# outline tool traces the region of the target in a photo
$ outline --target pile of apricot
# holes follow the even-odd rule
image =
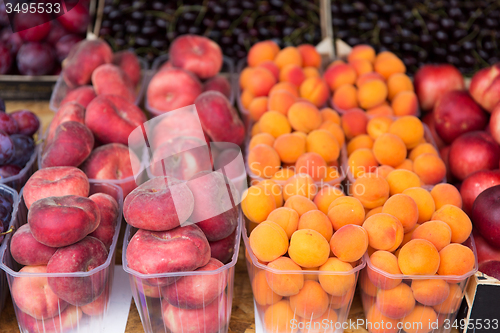
[[[347,165],[348,173],[355,179],[367,172],[376,173],[387,179],[391,187],[391,195],[399,193],[396,188],[408,183],[415,187],[423,185],[433,185],[443,181],[446,175],[446,167],[437,150],[432,143],[426,141],[424,135],[425,131],[422,123],[416,116],[405,116],[397,118],[386,116],[376,116],[369,119],[365,113],[359,110],[350,110],[342,115],[342,127],[348,140],[347,147],[348,160]]]
[[[355,108],[361,108],[371,115],[401,116],[408,115],[417,115],[419,109],[418,102],[411,79],[405,74],[406,68],[403,62],[393,53],[386,51],[376,54],[374,49],[368,45],[356,45],[347,58],[347,63],[341,60],[337,60],[331,63],[324,73],[323,77],[331,90],[333,94],[331,102],[336,110],[347,110]]]
[[[247,58],[247,67],[242,70],[239,80],[240,87],[242,91],[240,96],[242,105],[248,112],[250,117],[253,121],[259,120],[266,111],[276,111],[286,116],[289,108],[295,103],[301,101],[307,101],[318,107],[324,106],[329,98],[329,87],[321,77],[319,71],[321,64],[321,57],[312,45],[304,44],[297,47],[290,46],[280,50],[279,46],[274,41],[263,41],[257,43],[250,48]]]

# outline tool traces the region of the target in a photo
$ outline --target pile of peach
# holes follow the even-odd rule
[[[376,116],[369,119],[365,113],[359,110],[351,110],[342,115],[342,126],[348,140],[347,146],[348,160],[348,171],[355,180],[366,172],[374,172],[384,177],[391,183],[397,184],[410,183],[414,186],[433,185],[443,181],[446,175],[446,167],[437,150],[432,143],[426,141],[424,137],[425,130],[421,121],[414,116],[405,116],[395,119],[389,116]]]
[[[326,107],[320,111],[317,107],[308,102],[296,102],[290,106],[286,114],[276,111],[265,112],[258,122],[252,128],[251,139],[249,143],[247,161],[249,168],[253,175],[261,179],[271,179],[282,182],[287,180],[296,173],[304,173],[310,175],[314,181],[328,182],[339,178],[338,161],[345,140],[343,131],[340,125],[340,117],[336,112]]]
[[[405,74],[406,68],[403,62],[396,55],[387,51],[376,54],[374,49],[368,45],[358,45],[353,48],[347,59],[347,63],[341,60],[337,60],[331,63],[326,70],[323,77],[333,93],[332,104],[337,110],[347,110],[355,108],[360,108],[373,115],[387,115],[392,116],[417,115],[419,109],[418,102],[411,79]]]
[[[266,111],[276,111],[286,115],[290,106],[299,101],[308,101],[318,107],[324,106],[329,96],[329,90],[325,81],[321,78],[318,70],[321,65],[321,57],[312,45],[304,44],[297,47],[290,46],[280,50],[277,44],[272,41],[265,41],[254,44],[249,51],[247,58],[248,67],[242,70],[239,81],[242,92],[240,97],[242,105],[248,112],[252,120],[257,121]]]
[[[297,319],[307,325],[321,322],[326,319],[335,321],[346,314],[355,289],[357,274],[353,271],[366,251],[369,243],[368,233],[360,225],[350,224],[348,220],[337,220],[337,207],[348,212],[350,208],[342,205],[348,205],[354,198],[346,197],[339,188],[326,185],[319,190],[309,175],[298,174],[291,177],[283,188],[271,180],[264,180],[249,188],[242,202],[242,208],[245,215],[254,227],[249,236],[250,249],[260,263],[267,266],[269,270],[249,269],[255,300],[259,307],[259,312],[264,313],[263,321],[268,332],[290,332],[294,331],[290,325],[290,319]],[[294,271],[295,273],[280,273],[279,270]],[[307,271],[318,271],[322,273]]]

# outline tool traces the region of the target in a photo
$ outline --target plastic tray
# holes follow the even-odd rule
[[[372,306],[376,306],[384,308],[390,303],[388,298],[386,302],[382,300],[377,301],[378,293],[381,289],[375,285],[369,277],[368,272],[371,271],[373,280],[377,281],[378,286],[384,287],[386,291],[395,288],[400,285],[396,282],[401,279],[401,283],[410,286],[414,281],[429,280],[443,280],[449,285],[450,289],[449,298],[443,302],[438,292],[428,296],[429,298],[425,300],[426,305],[415,300],[415,306],[420,306],[424,307],[426,312],[434,312],[437,318],[432,318],[432,322],[434,326],[429,327],[428,319],[423,322],[421,327],[415,326],[419,332],[440,333],[450,333],[461,304],[469,278],[477,272],[478,268],[477,252],[472,234],[469,239],[463,244],[470,248],[474,252],[475,258],[475,264],[473,270],[460,276],[430,275],[416,275],[390,274],[372,265],[367,253],[365,257],[367,264],[360,277],[360,289],[363,306],[366,315]],[[404,332],[404,325],[418,325],[418,322],[410,323],[404,321],[404,317],[396,319],[402,326],[395,330],[391,330],[391,332]],[[394,316],[399,317],[399,314]]]
[[[35,278],[44,277],[72,278],[91,279],[92,283],[105,283],[103,294],[103,312],[92,316],[83,314],[79,321],[75,315],[69,316],[63,311],[82,312],[80,307],[73,307],[70,305],[65,309],[58,311],[58,315],[55,317],[36,320],[22,312],[17,306],[13,298],[14,307],[20,331],[24,333],[43,332],[60,332],[68,330],[72,332],[84,333],[90,333],[99,332],[103,330],[104,319],[107,313],[112,285],[117,243],[120,231],[122,217],[123,197],[121,188],[115,185],[90,180],[90,194],[97,193],[108,193],[115,197],[119,205],[119,212],[112,244],[109,251],[108,257],[105,263],[87,272],[65,273],[34,273],[18,272],[23,267],[14,261],[10,253],[10,242],[12,234],[7,237],[0,249],[0,267],[7,275],[8,282],[12,292],[12,285],[15,279],[23,278],[28,279],[27,283],[26,294],[29,295],[32,289],[27,286],[34,285]],[[17,215],[13,223],[15,229],[27,223],[27,215],[28,211],[24,202],[21,191]]]
[[[221,282],[218,287],[221,294],[225,293],[226,301],[222,298],[207,306],[217,306],[219,315],[210,322],[204,320],[199,317],[205,311],[195,310],[187,310],[199,312],[197,313],[184,314],[193,320],[193,326],[189,327],[177,327],[176,333],[180,333],[215,332],[211,330],[204,330],[198,328],[206,324],[214,324],[219,328],[218,332],[228,332],[229,322],[231,313],[233,294],[235,265],[238,258],[242,222],[242,216],[240,211],[239,223],[235,234],[236,240],[233,255],[230,262],[217,270],[211,271],[183,272],[159,274],[142,274],[133,270],[128,267],[126,255],[129,242],[137,229],[128,225],[125,232],[122,256],[123,268],[129,275],[132,292],[144,329],[145,333],[172,332],[167,327],[162,318],[162,306],[168,304],[166,300],[160,297],[161,293],[161,287],[156,286],[152,287],[148,280],[163,278],[180,278],[186,276],[195,276],[210,277],[215,275],[224,276],[227,282],[225,289]],[[179,281],[178,279],[173,285],[177,288]],[[174,320],[182,316],[178,317],[174,315]]]
[[[0,194],[4,196],[8,196],[12,198],[13,203],[13,207],[11,219],[7,228],[11,228],[14,224],[16,220],[19,203],[19,197],[17,192],[11,188],[6,186],[7,185],[0,184]],[[8,291],[8,285],[5,272],[2,270],[0,270],[0,314],[4,306],[6,298]],[[0,243],[0,248],[5,241],[6,243],[7,236],[0,236],[0,238],[4,237]]]
[[[52,111],[57,112],[63,99],[64,99],[70,90],[68,86],[61,75],[59,75],[50,99],[49,107]],[[147,82],[148,72],[148,63],[144,58],[138,57],[140,64],[142,68],[141,74],[141,79],[136,88],[137,95],[134,104],[139,105],[142,100]]]
[[[249,276],[254,294],[254,300],[256,308],[255,317],[259,316],[260,321],[263,325],[263,332],[283,333],[288,332],[298,332],[297,328],[302,328],[298,325],[310,325],[312,333],[312,328],[317,327],[313,332],[330,333],[338,333],[343,332],[342,326],[335,325],[335,322],[339,323],[343,323],[347,321],[355,290],[358,276],[361,270],[365,267],[366,263],[364,257],[358,261],[357,265],[347,272],[340,272],[309,270],[293,271],[278,270],[271,268],[259,262],[252,251],[250,246],[246,227],[243,227],[242,236],[246,249],[246,262]],[[329,305],[326,313],[318,319],[303,318],[290,307],[293,317],[287,318],[283,318],[282,311],[273,311],[276,304],[281,303],[276,307],[285,308],[290,304],[289,298],[273,299],[268,292],[267,297],[262,293],[263,289],[274,288],[268,284],[266,276],[271,275],[303,275],[306,280],[318,281],[319,276],[342,277],[353,276],[354,282],[351,288],[342,296],[334,296],[327,294]],[[290,322],[291,326],[286,329],[283,326],[283,322]],[[258,300],[255,297],[257,287],[261,293]],[[272,331],[267,329],[271,324],[275,328]],[[327,317],[328,310],[334,313]],[[302,332],[309,332],[305,328]],[[323,325],[321,327],[311,325]],[[275,329],[279,325],[280,329]],[[333,323],[329,321],[333,319]]]
[[[144,91],[145,99],[145,108],[151,118],[165,113],[165,111],[162,111],[149,106],[147,95],[147,90],[149,83],[158,70],[169,58],[169,54],[165,54],[156,58],[153,63],[150,71],[148,72],[148,76],[146,80],[147,84],[146,83]],[[223,58],[223,65],[219,74],[229,78],[229,81],[231,89],[231,93],[229,99],[230,104],[234,105],[236,91],[234,90],[235,84],[234,64],[232,59],[225,56]]]

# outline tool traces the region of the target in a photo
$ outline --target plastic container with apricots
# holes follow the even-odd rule
[[[10,251],[10,242],[13,234],[9,234],[0,249],[0,268],[6,273],[10,291],[13,296],[13,303],[20,331],[24,333],[59,332],[91,333],[103,331],[111,294],[117,242],[120,231],[122,216],[123,198],[121,188],[116,185],[90,180],[90,194],[99,193],[106,193],[114,197],[119,205],[119,211],[114,232],[113,240],[105,263],[86,272],[58,273],[47,273],[42,266],[24,266],[30,269],[22,271],[23,267],[14,260]],[[51,278],[54,283],[70,286],[80,285],[78,293],[70,293],[75,297],[82,299],[92,299],[91,303],[83,305],[72,305],[57,297],[54,292],[46,290],[50,285]],[[28,210],[23,200],[21,191],[17,215],[12,223],[16,230],[27,222]],[[45,288],[44,294],[47,299],[36,298],[32,295],[41,295],[40,288]],[[21,307],[30,313],[22,312]]]
[[[308,270],[280,270],[268,266],[258,260],[251,249],[248,235],[248,229],[244,226],[242,236],[246,250],[246,261],[248,272],[252,287],[256,312],[256,322],[262,323],[262,328],[257,328],[257,332],[274,333],[283,333],[300,332],[311,333],[315,332],[328,333],[343,333],[342,323],[347,321],[354,294],[359,273],[366,265],[364,257],[354,263],[346,263],[334,258],[328,258],[341,265],[350,267],[350,269],[333,271],[312,269]]]
[[[462,275],[415,275],[391,274],[376,267],[367,254],[365,254],[366,266],[361,273],[359,283],[362,302],[367,321],[367,328],[369,332],[383,332],[376,328],[381,326],[384,320],[386,332],[400,333],[405,332],[449,333],[451,331],[461,304],[469,278],[478,271],[477,252],[472,234],[463,244],[473,251],[475,258],[474,268]]]

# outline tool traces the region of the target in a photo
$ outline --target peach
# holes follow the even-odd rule
[[[326,177],[327,165],[325,161],[321,155],[315,152],[309,152],[300,156],[297,160],[295,164],[295,171],[299,174],[306,174],[310,176],[314,181],[320,181]],[[333,137],[330,139],[335,140]]]
[[[351,139],[347,145],[347,149],[348,157],[353,152],[358,149],[365,148],[371,149],[373,146],[374,141],[371,137],[366,134],[362,134]]]
[[[288,46],[290,47],[286,47],[278,52],[275,57],[274,61],[279,68],[283,69],[286,65],[293,64],[297,66],[302,67],[303,63],[303,61],[301,53],[296,47]]]
[[[79,326],[83,314],[81,308],[70,305],[55,317],[38,320],[31,316],[21,311],[17,315],[20,327],[27,332],[38,332],[55,333],[77,329]]]
[[[289,64],[287,65],[286,65],[280,69],[279,77],[279,81],[282,82],[289,82],[293,84],[298,87],[300,87],[302,83],[306,78],[306,77],[301,67],[295,64]]]
[[[392,53],[388,51],[385,51],[378,54],[375,59],[374,66],[375,71],[380,74],[386,79],[387,79],[392,75],[396,73],[406,73],[406,68],[403,62],[397,56]]]
[[[280,158],[283,163],[295,163],[306,151],[306,140],[300,136],[293,134],[283,134],[276,138],[273,146]]]
[[[396,287],[402,282],[402,278],[397,278],[387,277],[386,274],[395,275],[402,275],[398,263],[398,258],[393,254],[387,251],[376,251],[371,254],[370,259],[370,263],[367,267],[367,274],[369,279],[376,287],[381,289],[386,290],[392,289]],[[373,267],[386,273],[385,275],[378,272],[371,268]]]
[[[434,186],[430,192],[431,195],[435,203],[436,209],[439,209],[445,205],[450,204],[462,209],[462,198],[458,189],[454,186],[450,184],[445,183],[441,183]]]
[[[216,75],[204,83],[203,88],[204,91],[217,91],[221,93],[229,99],[230,97],[231,99],[231,84],[230,84],[228,79],[225,77],[221,75]]]
[[[306,77],[300,85],[299,89],[300,97],[305,99],[309,101],[316,106],[319,107],[323,106],[326,102],[329,96],[329,90],[328,86],[324,80],[319,77],[314,77],[308,78]]]
[[[254,67],[266,61],[273,61],[276,56],[280,50],[278,45],[274,42],[270,40],[262,41],[254,44],[250,49],[247,56],[247,61],[250,67]]]
[[[299,220],[297,229],[299,230],[306,229],[310,229],[314,230],[318,232],[328,241],[332,238],[333,232],[332,225],[326,214],[318,210],[311,210],[301,215]]]
[[[354,183],[352,188],[353,196],[359,200],[362,204],[364,208],[371,209],[384,205],[389,197],[389,185],[385,179],[373,173],[365,173],[357,178]]]
[[[497,94],[498,88],[500,85],[500,66],[496,64],[490,67],[485,68],[477,72],[473,77],[471,81],[469,90],[471,95],[476,102],[487,111],[491,113],[500,100]]]
[[[12,256],[16,262],[22,265],[36,266],[39,265],[46,265],[51,257],[56,252],[57,248],[47,246],[37,241],[33,236],[30,229],[29,224],[25,224],[16,230],[11,239],[10,251]]]
[[[74,167],[52,167],[38,170],[29,178],[24,188],[23,193],[24,201],[28,209],[29,209],[34,202],[38,200],[52,196],[56,196],[75,195],[84,197],[88,196],[90,187],[87,176],[80,170]]]
[[[256,146],[259,144],[264,144],[273,147],[275,139],[273,136],[268,133],[259,133],[254,136],[251,139],[249,143],[249,150],[251,150]]]
[[[393,216],[397,218],[401,223],[403,227],[404,232],[406,233],[413,229],[417,223],[419,215],[418,212],[418,207],[416,203],[410,196],[403,194],[397,194],[392,196],[387,200],[383,206],[382,212]]]
[[[367,250],[369,241],[368,239],[368,235],[365,229],[357,225],[348,224],[337,230],[330,241],[330,247],[333,254],[339,259],[345,262],[355,262],[361,258]]]
[[[440,259],[440,263],[439,268],[437,272],[440,275],[455,275],[460,276],[472,271],[475,265],[475,257],[473,251],[469,248],[461,244],[454,243],[446,246],[441,250],[439,252]]]
[[[268,216],[267,220],[275,223],[282,227],[285,231],[289,240],[293,233],[297,230],[299,221],[299,215],[294,209],[286,207],[279,207],[271,212]]]
[[[394,251],[398,248],[402,241],[404,232],[401,222],[394,216],[384,213],[380,213],[373,215],[364,221],[363,226],[368,234],[370,247],[379,250],[386,250],[390,252]]]
[[[304,214],[310,211],[317,210],[316,206],[311,200],[304,196],[300,195],[293,195],[286,200],[284,207],[286,207],[292,209],[297,212],[299,217],[300,217]]]
[[[121,68],[112,64],[103,64],[95,69],[92,75],[92,83],[95,89],[96,95],[117,95],[132,103],[135,101],[135,97],[134,85],[130,79]]]
[[[398,263],[402,273],[406,275],[431,275],[436,274],[440,265],[440,256],[435,246],[430,242],[424,239],[413,239],[403,246],[400,251],[398,258]]]
[[[379,80],[374,80],[367,82],[358,87],[357,98],[359,102],[360,107],[364,109],[369,109],[377,106],[381,104],[386,100],[388,92],[387,87],[385,83]]]
[[[303,230],[298,230],[292,234],[288,251],[290,258],[299,265],[306,268],[315,267],[323,265],[327,261],[330,251],[328,241],[317,231],[310,229],[301,229]]]
[[[355,83],[358,88],[366,83],[371,81],[376,80],[383,82],[385,82],[385,79],[380,74],[375,72],[370,72],[372,73],[367,73],[363,74],[357,78]]]
[[[258,66],[265,68],[271,72],[276,79],[277,80],[279,80],[279,71],[280,71],[278,67],[274,62],[270,60],[266,60],[266,61],[261,62]],[[229,99],[229,96],[228,97]]]
[[[435,205],[431,195],[427,190],[420,187],[412,187],[404,190],[402,193],[411,197],[415,202],[417,204],[419,216],[417,222],[420,224],[430,220],[435,211]]]
[[[107,286],[107,288],[103,291],[99,297],[92,302],[88,304],[81,306],[80,308],[83,313],[90,316],[95,316],[104,315],[104,314],[108,307],[109,295],[109,286]]]
[[[295,98],[299,98],[299,94],[298,87],[293,84],[289,82],[278,82],[273,86],[269,92],[269,96],[273,93],[277,91],[284,90],[288,92],[294,96]]]
[[[333,201],[330,205],[328,209],[328,216],[332,225],[334,230],[337,231],[342,227],[349,224],[362,225],[365,217],[365,212],[363,207],[361,203],[357,198],[349,197],[339,197]]]
[[[260,132],[262,132],[271,134],[274,138],[278,138],[280,135],[287,134],[291,132],[291,124],[285,115],[277,111],[268,111],[263,114],[259,121]]]
[[[367,133],[366,130],[368,119],[366,115],[362,110],[358,109],[352,109],[342,115],[342,127],[345,133],[345,135],[348,139],[352,139],[356,136]]]
[[[433,306],[434,310],[441,314],[445,314],[448,315],[456,312],[459,308],[462,302],[463,294],[462,287],[458,284],[449,284],[449,293],[447,298],[441,303],[437,305]]]
[[[357,76],[355,69],[351,65],[347,64],[338,64],[340,65],[332,66],[328,67],[323,76],[326,82],[332,91],[334,91],[342,85],[345,84],[355,84]]]
[[[295,333],[299,331],[292,325],[292,321],[295,317],[295,314],[291,308],[289,302],[286,300],[282,300],[270,306],[265,310],[264,315],[264,325],[266,332],[273,333]]]
[[[236,239],[236,233],[238,229],[235,229],[232,234],[225,238],[217,241],[209,242],[210,247],[211,251],[211,257],[220,261],[224,264],[226,264],[230,262],[233,256],[235,247]]]
[[[95,89],[89,85],[85,85],[69,91],[61,102],[59,108],[61,108],[64,104],[68,103],[75,102],[81,105],[85,109],[88,105],[96,96]]]
[[[343,146],[345,142],[345,138],[343,130],[339,124],[334,122],[330,120],[326,120],[320,125],[319,129],[327,130],[328,131],[334,136],[337,141],[339,147]]]
[[[304,282],[304,286],[299,293],[290,297],[290,306],[295,313],[302,318],[309,319],[316,319],[322,316],[328,310],[329,300],[327,294],[318,282],[309,280]]]
[[[404,318],[412,312],[415,306],[415,299],[413,295],[412,290],[406,283],[401,283],[393,289],[388,289],[386,290],[382,289],[378,290],[376,298],[376,304],[381,313],[389,318],[398,319]]]
[[[307,44],[302,44],[297,47],[297,49],[300,53],[303,61],[302,63],[303,67],[312,67],[319,68],[321,65],[321,57],[319,53],[318,53],[313,45]]]
[[[269,286],[266,279],[266,272],[260,269],[255,275],[252,280],[252,289],[254,298],[257,304],[265,306],[274,304],[280,301],[282,297],[274,292]]]
[[[120,207],[114,198],[110,195],[103,193],[95,193],[89,197],[92,201],[96,203],[100,213],[100,222],[98,227],[91,233],[88,235],[99,239],[103,243],[108,251],[112,244],[115,232]]]
[[[470,218],[459,208],[450,204],[446,204],[436,211],[432,216],[432,220],[439,220],[444,222],[450,226],[452,234],[451,237],[451,242],[456,243],[462,243],[468,239],[472,230],[472,224]]]
[[[331,203],[336,199],[340,197],[344,197],[345,195],[342,190],[338,187],[329,185],[324,185],[318,192],[314,198],[313,202],[315,203],[319,210],[323,212],[324,214],[328,214],[328,210]]]
[[[314,130],[309,133],[307,137],[306,144],[306,148],[307,152],[317,153],[322,157],[324,161],[328,163],[337,160],[340,154],[340,148],[336,139],[329,131],[322,129]]]
[[[303,196],[309,199],[313,199],[317,192],[317,188],[311,176],[307,174],[299,173],[287,179],[283,188],[283,195],[285,202],[291,197],[297,195]]]
[[[317,129],[321,125],[322,121],[321,115],[317,107],[307,102],[296,102],[289,108],[288,113],[288,119],[292,128],[295,130],[305,132],[303,133],[308,133],[313,130]]]
[[[392,75],[387,79],[388,95],[388,99],[392,101],[398,93],[403,92],[401,91],[413,92],[414,90],[413,84],[410,78],[406,74],[402,73],[396,73]]]
[[[427,333],[431,332],[435,330],[435,323],[437,323],[438,319],[436,312],[432,308],[420,305],[417,305],[412,312],[405,317],[402,322],[402,327],[405,327],[405,332],[410,333]]]
[[[347,58],[349,62],[350,63],[357,60],[365,60],[371,63],[375,62],[375,52],[374,48],[369,45],[365,44],[360,44],[353,47]]]
[[[285,115],[287,115],[289,109],[296,101],[296,97],[291,93],[285,90],[278,90],[269,94],[269,98],[267,100],[267,109],[265,110],[277,111]]]
[[[434,154],[430,153],[426,153],[417,157],[414,162],[413,168],[415,173],[419,176],[423,183],[433,185],[443,181],[446,175],[446,168],[445,164],[442,159],[438,156]]]
[[[128,50],[125,50],[114,53],[113,58],[113,64],[117,66],[124,72],[131,82],[133,87],[137,86],[141,78],[141,65],[137,56],[134,52]]]
[[[434,306],[440,304],[444,302],[448,296],[450,292],[450,288],[448,284],[444,280],[438,279],[426,279],[422,280],[418,279],[414,279],[411,283],[411,288],[416,301],[426,306]]]
[[[329,258],[318,270],[328,272],[331,274],[319,274],[319,281],[323,289],[329,294],[333,296],[341,296],[345,295],[349,292],[354,288],[356,281],[355,273],[345,274],[353,269],[351,265],[340,260],[336,258]],[[336,271],[342,274],[335,274]]]
[[[384,165],[388,165],[395,168],[401,164],[405,161],[407,155],[407,151],[405,143],[398,136],[389,133],[385,133],[380,135],[375,141],[373,145],[373,152],[375,157],[380,164]]]
[[[379,164],[378,163],[371,149],[363,148],[354,151],[349,157],[347,163],[348,167],[348,171],[352,174],[355,179],[366,173],[375,172]]]
[[[358,107],[357,90],[352,84],[343,84],[336,89],[333,95],[332,99],[332,103],[335,107],[343,110],[347,110]]]
[[[424,128],[422,123],[417,117],[413,116],[404,116],[397,119],[390,125],[389,129],[389,133],[395,134],[402,139],[408,149],[411,149],[415,147],[420,144],[424,136]]]
[[[84,120],[85,108],[81,105],[75,102],[68,102],[63,105],[62,104],[52,120],[47,130],[46,141],[47,143],[53,140],[57,127],[61,124],[68,121],[74,121],[79,123],[84,124]]]
[[[286,253],[288,248],[288,237],[282,226],[270,221],[264,221],[259,224],[251,233],[249,238],[252,251],[259,260],[266,262],[273,261]]]
[[[47,265],[47,273],[60,273],[87,272],[105,263],[108,257],[108,253],[103,243],[99,240],[93,237],[88,236],[78,242],[68,246],[60,248],[55,253],[50,259]],[[98,298],[104,290],[106,280],[102,275],[106,273],[102,270],[87,277],[56,277],[50,276],[47,278],[49,286],[56,295],[70,304],[79,306],[89,304]]]
[[[402,169],[398,169],[391,172],[387,175],[386,179],[389,184],[390,190],[390,194],[393,195],[401,193],[405,190],[409,188],[416,187],[420,187],[421,183],[420,178],[415,173],[408,170]]]
[[[301,267],[289,258],[287,257],[280,257],[268,263],[268,267],[272,270],[267,270],[265,272],[267,283],[271,290],[278,295],[286,297],[298,294],[304,285],[304,275],[300,274],[285,274],[271,271],[274,270],[295,271],[301,271]]]
[[[326,121],[330,121],[338,125],[342,124],[341,123],[340,117],[338,113],[332,109],[330,108],[324,108],[320,110],[320,112],[322,119],[322,123],[325,123]]]

